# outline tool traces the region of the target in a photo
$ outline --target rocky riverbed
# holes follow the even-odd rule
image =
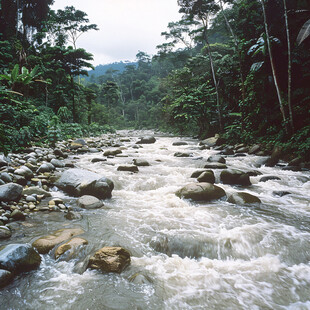
[[[288,236],[294,229],[297,236],[303,233],[302,246],[310,246],[309,192],[310,186],[309,164],[296,159],[288,163],[281,160],[281,150],[276,148],[269,154],[259,145],[227,145],[217,136],[201,141],[189,138],[168,137],[157,133],[124,132],[98,137],[58,143],[55,148],[33,147],[26,149],[24,153],[0,156],[0,262],[0,295],[15,309],[21,309],[23,303],[34,309],[38,309],[38,303],[21,294],[26,280],[41,283],[49,293],[40,299],[47,308],[69,309],[81,301],[83,292],[92,290],[91,279],[110,281],[109,294],[121,294],[116,306],[106,300],[103,304],[93,295],[80,305],[80,309],[86,309],[88,303],[97,308],[104,305],[107,309],[201,309],[209,308],[228,309],[233,301],[236,310],[251,307],[280,309],[299,304],[307,308],[310,280],[309,251],[301,251],[296,259],[292,243]],[[305,284],[299,284],[300,292],[285,296],[285,287],[277,289],[276,298],[272,293],[266,302],[262,298],[263,290],[278,285],[281,281],[266,280],[266,286],[251,273],[258,268],[260,276],[293,266],[303,270]],[[71,297],[69,304],[62,304],[66,294],[53,297],[50,290],[53,284],[63,288]],[[295,271],[282,270],[282,275],[288,282],[296,280]],[[240,271],[231,272],[224,268],[225,260]],[[244,282],[261,285],[256,294]],[[212,283],[206,275],[211,271],[219,274]],[[239,280],[245,296],[240,296],[237,288],[233,288]],[[40,286],[31,288],[33,294],[40,292]],[[71,288],[69,284],[75,276],[77,282]],[[274,234],[267,238],[269,225]],[[59,279],[65,275],[69,277],[64,282]],[[240,236],[238,230],[250,234]],[[52,273],[58,274],[59,280],[53,278]],[[247,281],[237,279],[243,274]],[[189,284],[198,276],[196,283]],[[171,278],[174,273],[176,282]]]

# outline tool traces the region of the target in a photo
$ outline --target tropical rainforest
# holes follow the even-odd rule
[[[181,21],[170,21],[166,31],[162,33],[163,43],[157,47],[157,54],[152,56],[138,50],[135,63],[123,63],[119,70],[117,65],[97,75],[91,63],[94,57],[84,49],[76,46],[80,36],[99,29],[90,22],[86,13],[70,5],[58,11],[51,10],[52,0],[2,0],[0,15],[0,151],[7,152],[14,151],[33,143],[54,143],[58,140],[81,136],[96,135],[109,131],[128,128],[139,129],[149,128],[181,134],[193,135],[203,138],[218,134],[231,143],[261,143],[273,145],[278,144],[286,149],[309,159],[310,137],[310,0],[178,0],[179,11],[182,15]]]

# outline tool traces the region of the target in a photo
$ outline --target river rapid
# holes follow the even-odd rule
[[[123,143],[123,153],[104,162],[91,163],[91,159],[102,155],[87,153],[76,157],[76,166],[101,174],[114,182],[115,188],[112,193],[112,199],[105,200],[103,208],[95,210],[78,210],[84,217],[79,221],[66,221],[62,212],[33,214],[26,221],[21,223],[18,232],[10,239],[10,243],[31,243],[39,237],[62,228],[81,227],[87,232],[83,235],[89,242],[73,260],[60,259],[55,261],[52,255],[42,255],[42,262],[39,269],[20,275],[8,286],[0,291],[0,309],[76,309],[109,310],[134,309],[138,310],[185,309],[274,309],[310,309],[310,172],[285,171],[278,167],[257,167],[261,157],[250,155],[243,157],[226,156],[227,166],[247,172],[255,170],[265,175],[278,176],[281,180],[259,182],[260,176],[251,177],[252,186],[243,188],[219,183],[219,170],[214,170],[218,184],[228,194],[243,190],[260,198],[263,204],[248,206],[232,204],[223,199],[207,203],[198,203],[178,198],[174,193],[186,184],[197,181],[189,177],[193,172],[202,167],[208,157],[219,152],[214,150],[200,150],[196,139],[156,135],[156,143],[144,145],[140,148],[132,148],[139,136],[147,133],[123,131],[114,136],[115,143],[121,138],[128,137],[130,141]],[[104,246],[122,246],[132,254],[131,265],[120,274],[105,274],[89,269],[82,273],[83,258]],[[147,160],[151,166],[139,168],[138,173],[116,171],[119,165],[130,164],[134,158]],[[75,208],[77,200],[54,188],[53,196],[61,197]],[[193,157],[185,158],[174,157],[175,152],[191,152]],[[282,197],[275,195],[274,191],[286,191],[291,193]],[[188,145],[172,146],[175,141],[186,141]]]

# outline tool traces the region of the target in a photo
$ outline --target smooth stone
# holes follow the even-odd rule
[[[23,177],[24,177],[29,180],[34,176],[32,170],[25,166],[21,166],[21,167],[15,170],[14,173],[15,174],[19,175]]]
[[[105,151],[103,155],[106,156],[115,156],[122,153],[122,150],[118,149],[114,150],[109,150]]]
[[[133,162],[134,165],[139,166],[150,166],[149,162],[145,160],[141,159],[134,159]]]
[[[72,211],[69,211],[69,212],[65,214],[65,218],[68,220],[81,220],[83,217],[80,213]]]
[[[226,162],[225,158],[221,156],[217,155],[212,155],[214,156],[210,156],[207,160],[208,162],[219,163],[225,164]]]
[[[58,258],[66,252],[70,250],[74,250],[78,247],[83,245],[87,245],[88,243],[89,242],[85,239],[77,237],[78,238],[74,238],[58,247],[55,252],[55,256],[56,260]]]
[[[18,273],[34,269],[39,266],[41,262],[41,258],[37,251],[29,244],[10,244],[0,248],[0,268],[7,270],[13,273]]]
[[[0,269],[0,288],[2,288],[9,284],[12,280],[13,280],[14,276],[11,272],[6,270]]]
[[[194,171],[190,177],[191,178],[198,178],[202,173],[208,171],[206,170],[196,170],[198,171]]]
[[[26,198],[26,202],[36,202],[37,200],[34,196],[30,195],[29,194]]]
[[[87,145],[86,141],[83,139],[78,139],[74,140],[70,145],[71,150],[72,149],[76,149],[81,148]]]
[[[215,183],[215,179],[214,172],[211,170],[207,171],[206,171],[199,175],[199,178],[198,176],[197,181],[201,183],[202,182],[210,183],[213,184]]]
[[[25,216],[22,211],[15,209],[17,210],[15,210],[12,212],[10,217],[14,219],[15,220],[25,220]]]
[[[225,192],[222,188],[212,184],[208,183],[192,183],[185,186],[175,193],[178,197],[187,199],[191,199],[195,201],[210,201],[215,199],[219,199],[227,195],[226,194]]]
[[[136,144],[152,144],[156,142],[156,140],[154,136],[147,136],[145,137],[141,137],[139,141],[136,142]]]
[[[77,202],[78,206],[78,207],[86,209],[94,209],[101,208],[104,204],[97,198],[93,196],[87,195],[83,195],[85,196],[80,197]]]
[[[266,182],[270,180],[280,180],[282,179],[276,176],[264,176],[260,178],[259,182]]]
[[[214,163],[210,162],[212,163],[208,163],[204,165],[204,168],[209,169],[227,169],[227,165],[222,163]]]
[[[188,145],[188,143],[183,141],[176,141],[178,142],[173,142],[173,144],[171,145],[176,146],[181,146]]]
[[[117,171],[121,171],[134,172],[138,172],[139,170],[137,166],[133,165],[122,165],[124,166],[119,166],[117,169]]]
[[[193,155],[191,153],[177,152],[173,154],[175,155],[173,156],[178,157],[190,157]]]
[[[12,232],[11,231],[8,227],[4,226],[0,226],[0,240],[7,239],[11,237],[12,236]]]
[[[119,273],[123,271],[130,263],[131,259],[130,258],[130,253],[126,249],[119,247],[104,247],[99,250],[89,259],[88,268],[99,269],[103,272],[114,272]]]
[[[102,162],[107,161],[107,159],[103,158],[94,158],[90,161],[93,163]]]
[[[62,229],[58,230],[51,234],[40,238],[33,242],[33,247],[35,247],[40,254],[46,254],[51,250],[58,244],[63,242],[66,241],[74,236],[79,235],[84,233],[84,230],[80,228],[73,228],[71,229]]]
[[[266,160],[265,165],[269,167],[273,167],[274,166],[278,163],[280,158],[282,154],[282,149],[279,147],[275,147],[270,157]]]
[[[218,146],[224,143],[224,139],[219,136],[220,135],[215,135],[214,137],[208,138],[204,140],[201,141],[200,144],[203,145],[210,147],[213,147]]]
[[[248,153],[250,154],[254,154],[258,153],[261,149],[260,145],[255,145],[250,148]]]
[[[6,183],[11,183],[13,181],[11,176],[6,172],[2,172],[0,175],[0,179],[4,181]]]
[[[248,204],[257,203],[261,203],[261,200],[257,197],[251,194],[244,192],[236,192],[238,193],[233,193],[232,195],[228,197],[228,202],[235,204]]]
[[[41,188],[32,186],[33,187],[25,188],[23,191],[23,195],[31,196],[32,195],[43,195],[45,197],[51,197],[51,193],[48,192]]]
[[[63,161],[56,159],[52,159],[51,162],[52,165],[57,168],[63,168],[65,167],[65,163]]]
[[[53,164],[49,163],[44,163],[37,169],[36,173],[40,173],[51,172],[54,170],[55,170],[55,166]]]
[[[250,179],[248,174],[243,172],[239,170],[232,169],[228,169],[221,172],[220,177],[221,181],[225,184],[235,185],[239,185],[246,186],[251,185]]]
[[[23,189],[23,188],[21,185],[13,183],[7,183],[9,184],[0,185],[0,201],[8,202],[13,201],[19,201],[22,195]]]

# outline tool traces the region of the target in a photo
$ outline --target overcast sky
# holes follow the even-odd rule
[[[54,0],[53,10],[63,9],[65,6],[72,6],[87,13],[90,23],[94,23],[98,25],[99,31],[92,30],[82,35],[77,42],[77,46],[85,49],[94,55],[94,65],[103,64],[119,61],[134,60],[139,50],[147,53],[151,55],[156,54],[156,46],[164,42],[164,37],[160,36],[161,32],[166,31],[168,23],[172,21],[179,21],[181,16],[178,12],[177,0],[69,0]]]

